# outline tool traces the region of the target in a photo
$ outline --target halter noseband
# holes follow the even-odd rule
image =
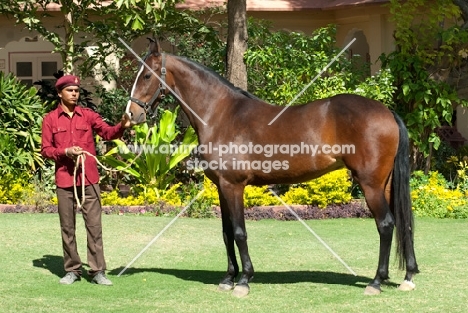
[[[165,89],[166,91],[165,82],[166,71],[165,64],[165,55],[166,54],[162,53],[162,58],[161,75],[160,79],[163,83],[160,82],[159,87],[156,91],[153,96],[148,102],[144,102],[140,100],[130,96],[130,100],[138,105],[146,111],[144,112],[149,112],[153,117],[154,115],[154,111],[152,110],[152,106],[159,96],[163,100],[165,96]],[[146,56],[145,60],[145,62],[147,58]]]

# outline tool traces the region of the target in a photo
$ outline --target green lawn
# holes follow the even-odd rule
[[[179,219],[119,278],[117,274],[170,222],[171,218],[107,215],[103,217],[105,253],[108,264],[108,276],[114,283],[113,287],[95,286],[85,279],[70,286],[63,286],[57,283],[63,273],[60,234],[57,214],[0,214],[0,312],[254,312],[465,312],[468,301],[468,268],[466,258],[468,254],[468,220],[456,220],[416,219],[416,251],[421,272],[415,279],[416,291],[400,292],[396,288],[405,274],[396,269],[396,263],[392,261],[390,283],[384,286],[382,295],[371,297],[363,295],[364,288],[373,276],[377,266],[378,236],[373,220],[365,219],[312,220],[306,222],[359,276],[353,276],[297,221],[288,222],[271,220],[248,221],[249,247],[256,274],[251,284],[251,292],[247,298],[239,299],[215,290],[226,268],[226,258],[221,233],[221,221],[217,219]],[[78,222],[80,253],[86,263],[84,223],[79,215]]]

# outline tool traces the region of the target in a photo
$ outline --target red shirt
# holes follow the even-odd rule
[[[94,132],[105,140],[110,140],[120,138],[123,134],[124,130],[119,123],[115,126],[111,126],[105,122],[100,115],[90,109],[76,106],[72,117],[65,113],[60,105],[57,108],[46,115],[43,120],[42,129],[42,143],[41,154],[45,157],[55,161],[55,177],[56,185],[61,188],[73,187],[73,178],[75,165],[73,160],[65,155],[65,149],[74,146],[78,146],[96,156],[94,137]],[[86,156],[85,163],[85,185],[95,184],[99,182],[99,174],[96,160],[90,156]],[[77,186],[82,185],[81,178],[81,166],[77,171]]]

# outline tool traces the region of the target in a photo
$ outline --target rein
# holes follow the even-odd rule
[[[161,79],[162,82],[160,82],[159,87],[156,91],[153,96],[148,102],[144,102],[136,98],[132,97],[128,98],[132,101],[137,104],[147,112],[149,112],[153,117],[155,113],[153,109],[152,108],[153,104],[157,99],[159,97],[164,100],[166,87],[165,88],[166,69],[165,65],[166,61],[166,58],[165,53],[162,53]],[[149,55],[149,54],[145,57],[144,61],[147,61],[146,60]]]

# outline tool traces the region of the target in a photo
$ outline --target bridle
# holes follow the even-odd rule
[[[160,81],[159,87],[156,91],[153,96],[148,102],[144,102],[136,98],[132,97],[129,98],[131,101],[139,105],[139,106],[145,110],[145,113],[150,113],[153,117],[155,113],[152,107],[154,103],[158,98],[163,99],[164,99],[165,95],[166,85],[165,81],[166,73],[165,61],[166,61],[164,52],[163,54],[162,52],[162,59],[161,74]],[[151,54],[149,54],[145,57],[144,62],[146,62],[146,60],[149,56]],[[146,65],[141,65],[144,66]]]

